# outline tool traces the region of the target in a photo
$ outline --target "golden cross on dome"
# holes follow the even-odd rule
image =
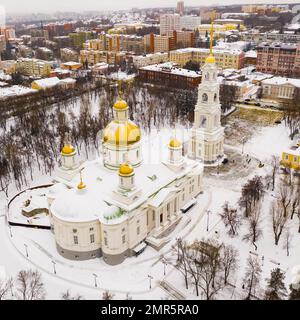
[[[79,190],[86,188],[86,186],[83,181],[82,174],[82,170],[80,170],[79,174],[80,172],[80,182],[77,187]]]
[[[211,23],[210,38],[210,55],[212,55],[213,38],[214,28],[214,21],[215,15],[215,11],[214,9],[211,13]]]
[[[118,92],[119,100],[122,100],[122,80],[118,80]]]

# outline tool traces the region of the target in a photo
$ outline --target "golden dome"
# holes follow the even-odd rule
[[[86,186],[83,181],[80,181],[80,182],[77,186],[78,189],[81,190],[86,188]]]
[[[182,146],[182,145],[181,141],[180,141],[175,138],[173,139],[171,139],[170,143],[169,141],[169,146],[173,148],[177,148]]]
[[[103,137],[103,142],[118,145],[128,145],[133,144],[141,140],[141,132],[139,127],[131,121],[130,120],[126,121],[122,121],[112,120],[114,121],[110,122],[104,130]]]
[[[128,108],[128,106],[127,102],[121,99],[120,99],[114,104],[114,108],[119,110],[123,110]]]
[[[125,163],[121,165],[119,169],[119,174],[122,176],[128,176],[133,174],[134,172],[134,171],[133,167],[129,164],[127,163]]]
[[[65,155],[69,155],[73,153],[75,150],[75,148],[70,144],[68,144],[64,146],[61,152],[61,153]]]
[[[211,64],[216,62],[215,57],[211,54],[206,58],[205,63],[209,63],[207,64],[211,63]]]

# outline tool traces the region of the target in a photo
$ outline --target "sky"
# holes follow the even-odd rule
[[[109,10],[128,9],[134,7],[140,8],[151,7],[175,7],[178,0],[115,0],[111,1],[107,0],[44,0],[25,0],[21,1],[17,0],[1,0],[0,6],[3,6],[8,13],[31,13],[42,12],[65,11],[84,11],[94,10],[96,11]],[[225,4],[257,3],[285,3],[283,2],[295,3],[300,2],[300,0],[259,0],[215,0],[211,1],[197,0],[185,0],[185,6],[193,6]]]

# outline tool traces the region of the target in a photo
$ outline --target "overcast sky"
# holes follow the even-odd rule
[[[142,8],[149,7],[175,7],[178,0],[100,0],[22,0],[24,1],[16,0],[1,0],[0,5],[4,6],[7,13],[29,13],[42,12],[67,11],[100,10],[107,10],[126,9],[134,7]],[[299,3],[300,0],[290,0],[286,1],[274,0],[263,0],[259,1],[251,0],[214,0],[210,1],[198,0],[184,0],[186,6],[198,6],[208,4],[214,5],[219,4],[229,4],[236,3],[234,4],[247,3]]]

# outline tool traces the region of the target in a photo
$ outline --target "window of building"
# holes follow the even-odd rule
[[[95,238],[94,234],[91,234],[90,237],[90,242],[93,243],[95,242]]]
[[[77,246],[78,242],[78,236],[74,236],[73,238],[74,240],[74,244],[76,244]]]
[[[122,228],[122,232],[125,232],[125,228]]]
[[[104,242],[105,246],[108,246],[108,242],[107,237],[104,237]]]
[[[154,222],[155,218],[155,211],[152,211],[152,219]]]
[[[94,229],[92,226],[90,229],[89,227],[89,230],[90,232],[95,230]]]
[[[138,226],[137,229],[137,235],[141,234],[140,233],[140,226]]]
[[[205,92],[202,96],[202,102],[207,102],[208,100],[208,96]]]
[[[77,233],[77,229],[73,229],[73,233]]]
[[[125,244],[126,240],[126,236],[124,235],[122,235],[122,244]]]
[[[160,216],[160,223],[164,222],[163,221],[163,213],[161,213]]]

